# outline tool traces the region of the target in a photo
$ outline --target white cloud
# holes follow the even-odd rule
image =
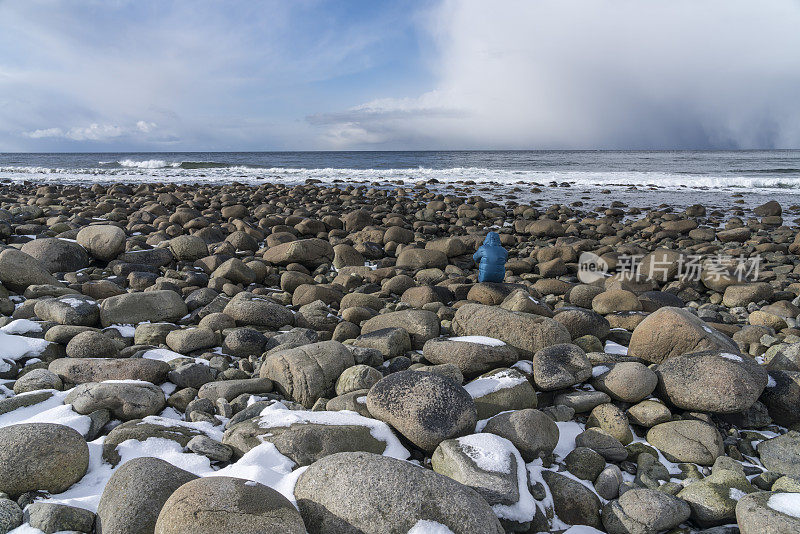
[[[78,127],[70,129],[65,136],[69,139],[77,141],[88,140],[101,141],[121,136],[124,132],[123,128],[113,125],[101,125],[93,123],[87,127]]]
[[[312,115],[308,122],[323,127],[325,140],[334,148],[381,146],[415,148],[760,148],[800,147],[800,52],[800,3],[790,0],[676,0],[649,2],[638,0],[585,0],[580,2],[511,0],[494,2],[478,0],[445,0],[428,18],[430,32],[438,46],[433,68],[437,74],[435,89],[415,97],[377,99],[342,112]]]
[[[55,127],[56,128],[39,129],[32,131],[23,133],[24,136],[32,139],[51,138],[61,138],[76,141],[104,141],[122,136],[127,133],[126,129],[114,125],[93,123],[84,127],[75,127],[65,130]]]
[[[39,129],[29,132],[24,132],[23,135],[29,138],[35,139],[48,138],[64,137],[64,132],[59,128],[48,128],[46,129]]]
[[[137,129],[141,132],[148,133],[157,127],[157,124],[153,122],[148,122],[143,120],[139,120],[136,124]]]

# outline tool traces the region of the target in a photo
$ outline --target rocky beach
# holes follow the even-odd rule
[[[549,186],[417,183],[322,183],[311,178],[301,183],[115,183],[75,184],[4,181],[0,194],[0,533],[208,534],[221,532],[457,534],[513,532],[775,534],[800,533],[800,207],[779,195],[746,203],[720,196],[714,204],[655,205],[646,189],[626,188],[625,202],[601,189],[558,204],[539,199]],[[480,283],[472,256],[490,231],[498,232],[508,255],[503,283]]]

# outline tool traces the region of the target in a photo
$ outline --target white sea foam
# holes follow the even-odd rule
[[[153,169],[169,167],[178,167],[181,162],[167,162],[164,160],[156,160],[154,159],[142,161],[137,161],[129,159],[125,159],[117,162],[120,166],[147,169]]]
[[[313,179],[326,183],[337,181],[355,182],[396,181],[412,183],[434,179],[441,183],[454,183],[471,181],[477,184],[524,185],[558,183],[567,182],[577,186],[590,187],[628,186],[657,187],[668,190],[693,189],[729,189],[736,190],[759,189],[775,190],[800,189],[800,181],[793,175],[777,176],[713,175],[702,174],[638,171],[586,171],[494,169],[482,167],[456,167],[437,169],[423,167],[409,168],[311,168],[263,167],[210,162],[190,162],[155,159],[142,160],[122,159],[115,165],[103,164],[96,167],[68,168],[33,166],[0,166],[0,177],[16,181],[29,180],[56,183],[76,183],[149,182],[166,181],[182,183],[199,183],[222,184],[235,180],[245,183],[262,183],[266,181],[294,184]]]

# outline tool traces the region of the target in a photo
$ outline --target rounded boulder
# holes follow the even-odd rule
[[[237,478],[215,476],[191,480],[180,487],[167,499],[160,512],[154,530],[155,534],[182,534],[189,532],[196,534],[216,534],[221,533],[258,534],[266,532],[280,532],[286,534],[304,534],[306,530],[302,518],[289,500],[276,491],[259,483]]]
[[[466,390],[451,379],[430,373],[411,371],[401,371],[387,376],[372,386],[367,396],[367,408],[372,416],[389,424],[418,447],[430,453],[444,440],[464,435],[473,432],[477,421],[477,414],[474,401]]]
[[[41,490],[56,494],[62,492],[83,478],[88,468],[89,460],[89,451],[87,443],[79,433],[70,427],[48,423],[26,423],[0,428],[0,464],[2,471],[0,478],[0,491],[15,497],[28,491]]]

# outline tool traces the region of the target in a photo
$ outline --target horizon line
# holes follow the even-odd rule
[[[426,149],[422,150],[410,149],[397,149],[377,150],[373,149],[327,150],[205,150],[161,151],[133,151],[129,150],[117,151],[44,151],[40,152],[20,151],[0,152],[0,155],[9,155],[86,154],[205,154],[209,153],[222,154],[280,154],[321,153],[420,153],[451,152],[459,153],[476,152],[498,153],[507,152],[647,152],[782,152],[800,151],[800,147],[793,148],[683,148],[633,149],[594,149],[590,148],[572,149]]]

